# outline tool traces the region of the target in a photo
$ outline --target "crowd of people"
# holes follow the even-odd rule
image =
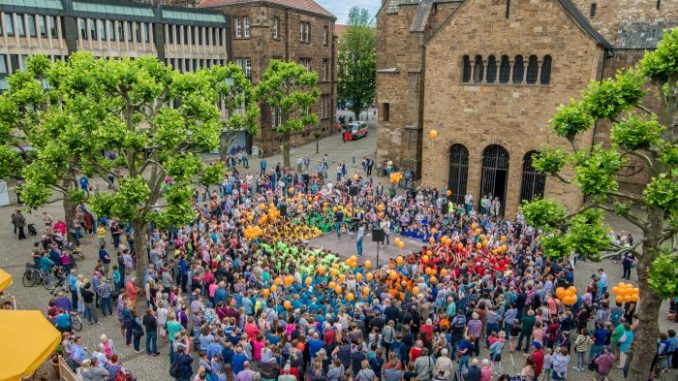
[[[69,310],[79,311],[89,324],[100,324],[99,317],[114,316],[120,323],[120,341],[137,351],[156,357],[165,343],[169,365],[168,376],[177,380],[248,381],[356,380],[361,381],[436,380],[565,380],[571,372],[590,372],[601,381],[617,366],[626,377],[636,345],[634,331],[638,324],[634,302],[618,303],[608,294],[609,278],[602,267],[570,305],[556,296],[556,289],[573,286],[575,266],[571,258],[554,259],[543,257],[538,244],[540,232],[526,224],[520,212],[512,219],[501,219],[499,200],[485,195],[478,210],[470,196],[457,206],[450,199],[451,191],[426,188],[388,193],[370,177],[349,176],[337,166],[337,182],[329,182],[325,173],[291,172],[278,165],[271,171],[263,163],[258,173],[239,173],[234,165],[220,186],[196,190],[194,201],[198,216],[192,225],[162,229],[154,227],[146,234],[148,253],[135,253],[134,231],[126,222],[100,215],[86,228],[85,217],[91,214],[83,204],[73,223],[83,226],[82,236],[92,235],[98,242],[98,263],[90,274],[71,268],[68,245],[50,218],[45,217],[45,232],[33,255],[47,268],[58,266],[67,277],[67,289],[49,302],[48,315],[63,335],[63,352],[70,366],[86,380],[126,380],[134,377],[122,364],[113,339],[103,335],[97,348],[87,349],[72,331]],[[327,233],[352,233],[359,243],[373,226],[383,228],[386,239],[404,236],[423,242],[423,247],[401,249],[402,254],[377,269],[369,260],[361,261],[362,245],[357,243],[357,255],[343,259],[329,250],[310,247],[309,240]],[[678,338],[672,329],[658,338],[654,375],[677,365]],[[320,165],[327,171],[326,157]]]

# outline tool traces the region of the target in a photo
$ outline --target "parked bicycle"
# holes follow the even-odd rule
[[[56,287],[58,278],[50,272],[44,272],[40,269],[34,265],[30,263],[26,263],[25,271],[22,277],[22,284],[26,287],[32,287],[38,283],[42,283],[44,287],[48,290],[52,290]]]
[[[75,331],[81,331],[83,327],[83,323],[78,313],[74,311],[70,311],[69,313],[71,322],[71,328]]]

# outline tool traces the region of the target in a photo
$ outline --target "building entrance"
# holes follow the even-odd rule
[[[483,162],[481,178],[481,193],[478,198],[478,200],[482,199],[484,196],[488,196],[492,199],[498,197],[501,203],[500,214],[503,215],[505,209],[506,191],[508,178],[509,160],[508,152],[502,147],[498,145],[489,145],[483,152]]]

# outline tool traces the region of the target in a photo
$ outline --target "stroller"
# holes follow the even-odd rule
[[[34,224],[30,223],[27,226],[29,236],[37,236],[37,231]]]

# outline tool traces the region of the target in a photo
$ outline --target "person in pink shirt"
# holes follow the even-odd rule
[[[248,316],[246,324],[244,326],[244,331],[246,334],[249,340],[253,340],[260,334],[260,330],[259,329],[256,325],[252,316]]]
[[[483,359],[482,362],[481,372],[481,376],[480,380],[483,381],[491,381],[492,377],[492,369],[490,365],[490,361],[487,359]]]
[[[255,338],[250,340],[250,344],[252,345],[252,352],[254,360],[257,362],[261,361],[261,357],[262,349],[264,348],[265,344],[264,338],[260,333],[258,334],[257,334]]]

